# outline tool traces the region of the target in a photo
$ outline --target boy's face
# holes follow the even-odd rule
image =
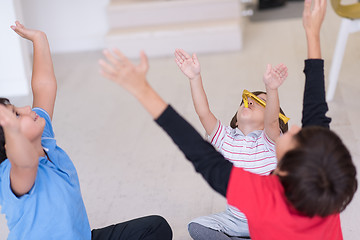
[[[294,125],[288,131],[277,139],[276,144],[276,156],[279,162],[287,152],[295,148],[296,146],[296,141],[294,138],[294,136],[302,129],[299,127],[300,126]]]
[[[249,123],[250,124],[257,126],[259,130],[264,128],[264,124],[265,108],[262,106],[257,102],[256,101],[249,97],[248,100],[248,108],[245,108],[244,104],[241,104],[238,110],[237,115],[237,121],[238,125],[245,124]],[[256,96],[258,97],[266,102],[266,94],[260,94]]]
[[[41,138],[45,125],[45,119],[44,119],[40,117],[33,111],[32,110],[30,106],[22,107],[16,107],[12,105],[8,105],[8,107],[13,113],[16,117],[16,120],[19,121],[20,129],[21,133],[31,142],[37,139]]]

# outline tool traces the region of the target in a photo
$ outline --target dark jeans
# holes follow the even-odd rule
[[[155,216],[148,216],[131,220],[126,222],[108,226],[104,228],[91,230],[92,240],[156,240],[172,240],[172,232],[171,228],[167,222],[163,217],[154,215]]]

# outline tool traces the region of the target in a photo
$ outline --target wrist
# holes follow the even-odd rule
[[[43,40],[47,41],[47,37],[45,33],[41,31],[36,31],[33,35],[31,39],[30,39],[33,43],[40,42],[45,41]]]
[[[278,89],[276,86],[276,88],[268,86],[265,86],[266,92],[268,94],[270,94],[277,93]]]
[[[320,32],[318,31],[314,31],[308,30],[307,29],[306,34],[307,41],[319,41],[320,39]]]
[[[143,83],[143,84],[139,86],[132,90],[130,88],[129,90],[136,98],[140,100],[142,97],[147,96],[152,89],[150,85],[146,82]]]
[[[192,81],[196,81],[201,79],[201,75],[199,74],[197,74],[191,77],[189,77],[189,80]]]

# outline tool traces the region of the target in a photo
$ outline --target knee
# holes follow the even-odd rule
[[[188,229],[189,233],[190,233],[194,231],[195,225],[197,223],[190,222],[188,225]]]
[[[188,229],[189,235],[190,235],[192,239],[199,239],[199,234],[200,236],[199,229],[201,226],[200,224],[192,222],[191,221],[188,225]]]
[[[166,219],[164,217],[157,215],[153,215],[148,217],[151,218],[151,222],[153,223],[154,228],[156,228],[160,234],[161,231],[161,239],[165,240],[169,240],[172,239],[173,234],[170,226]]]

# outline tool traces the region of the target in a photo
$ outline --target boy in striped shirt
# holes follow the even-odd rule
[[[248,107],[246,107],[243,100],[228,127],[224,125],[214,116],[210,109],[202,83],[202,78],[200,72],[200,65],[195,53],[191,56],[181,49],[176,49],[175,54],[175,61],[183,73],[189,78],[192,96],[196,112],[207,134],[209,142],[228,160],[236,167],[240,167],[247,171],[261,175],[268,175],[277,167],[277,162],[274,143],[281,134],[287,131],[288,125],[279,118],[279,113],[283,113],[279,106],[278,87],[283,83],[287,76],[287,67],[281,64],[273,68],[269,63],[263,78],[267,92],[258,91],[252,93],[266,103],[265,108],[252,98],[247,98],[248,103]],[[235,207],[227,205],[226,211],[196,218],[190,222],[188,229],[191,237],[196,240],[227,239],[231,239],[231,237],[249,237],[249,233],[247,220],[244,214]]]

